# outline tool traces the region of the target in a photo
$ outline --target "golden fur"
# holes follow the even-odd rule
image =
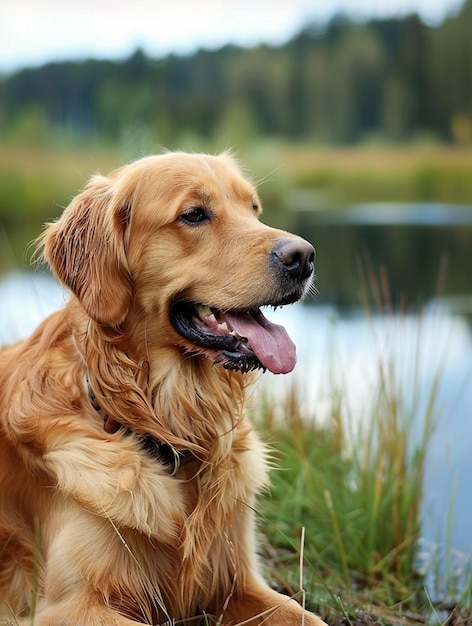
[[[179,298],[226,310],[247,309],[274,301],[280,286],[267,258],[278,239],[294,237],[258,222],[259,202],[255,190],[241,175],[232,158],[172,153],[143,159],[118,169],[107,177],[95,176],[55,223],[48,226],[40,241],[44,255],[58,279],[72,292],[66,306],[46,319],[29,338],[0,351],[0,620],[45,626],[153,624],[211,614],[224,625],[241,622],[292,625],[320,626],[323,622],[293,601],[271,590],[259,575],[255,548],[253,511],[255,495],[267,484],[266,450],[243,413],[245,388],[252,375],[222,367],[212,350],[198,349],[181,336],[169,322],[169,307]],[[174,467],[143,450],[143,437],[152,437],[170,450],[186,450],[190,462]],[[182,212],[197,206],[209,210],[212,219],[202,226],[182,223]]]

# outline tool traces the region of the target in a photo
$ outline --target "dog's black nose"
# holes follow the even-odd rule
[[[310,277],[314,270],[315,250],[312,245],[303,239],[302,238],[283,238],[278,240],[272,250],[272,257],[277,265],[282,268],[293,278],[299,281],[302,281]]]

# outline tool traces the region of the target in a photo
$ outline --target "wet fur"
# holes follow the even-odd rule
[[[0,618],[17,620],[13,623],[43,625],[111,625],[152,624],[210,614],[226,625],[241,622],[293,625],[319,626],[322,622],[293,601],[271,590],[258,574],[254,529],[255,495],[267,485],[266,451],[244,414],[245,389],[252,376],[218,366],[185,342],[169,324],[168,310],[176,296],[227,309],[250,307],[273,298],[279,288],[267,265],[267,256],[277,238],[289,235],[261,224],[257,194],[228,155],[213,157],[177,153],[145,158],[103,177],[97,175],[71,203],[57,222],[48,226],[39,242],[55,275],[72,293],[65,307],[45,320],[29,338],[0,351]],[[176,449],[189,450],[196,459],[172,475],[168,466],[144,452],[138,435],[150,435]],[[212,211],[211,226],[185,227],[178,218],[184,208],[203,204]],[[90,405],[91,388],[103,412],[125,427],[105,433],[102,414]]]

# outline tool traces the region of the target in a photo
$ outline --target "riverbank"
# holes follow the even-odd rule
[[[308,195],[311,208],[327,208],[369,202],[388,202],[407,203],[440,202],[446,204],[472,204],[472,147],[435,145],[385,146],[370,145],[351,147],[324,147],[284,144],[274,141],[265,141],[248,148],[239,154],[245,170],[258,184],[264,207],[264,219],[272,225],[290,228],[301,192]],[[73,196],[84,184],[91,174],[98,172],[107,173],[131,158],[140,156],[128,148],[125,152],[120,146],[88,145],[83,147],[60,145],[34,147],[3,143],[0,147],[0,234],[5,245],[0,246],[0,271],[28,264],[29,257],[23,253],[29,242],[37,236],[44,222],[56,218]],[[212,146],[203,144],[193,147],[197,150],[212,151]]]

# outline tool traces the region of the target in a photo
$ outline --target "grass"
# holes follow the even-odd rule
[[[324,206],[373,202],[437,202],[461,204],[472,204],[472,148],[441,145],[378,146],[337,147],[336,148],[288,147],[274,152],[273,157],[279,164],[283,163],[294,187],[313,191],[313,202]]]
[[[289,145],[274,141],[266,141],[247,148],[239,155],[248,171],[260,183],[259,188],[265,210],[265,219],[272,225],[290,228],[290,209],[299,207],[300,192],[310,208],[349,205],[364,202],[417,202],[472,203],[472,148],[439,145],[328,147]],[[100,145],[67,147],[62,144],[38,147],[3,143],[0,147],[0,236],[7,234],[11,249],[7,250],[0,246],[0,271],[17,264],[24,266],[30,262],[23,252],[29,242],[37,235],[45,221],[55,218],[92,173],[110,171],[125,161],[141,155],[129,148],[125,153],[121,147]],[[191,148],[214,152],[214,146],[203,144],[199,147],[192,144]]]
[[[29,255],[24,253],[29,243],[39,235],[45,222],[57,218],[78,189],[82,187],[91,174],[101,170],[109,171],[119,164],[119,155],[109,150],[78,150],[38,149],[12,145],[1,145],[0,150],[0,272],[28,266],[30,262]]]
[[[274,551],[269,553],[271,575],[292,593],[298,582],[301,525],[305,528],[305,588],[308,604],[330,622],[341,609],[351,616],[360,608],[385,619],[400,618],[406,610],[420,614],[429,609],[421,577],[414,566],[419,534],[419,504],[421,500],[421,485],[416,470],[421,475],[423,468],[422,454],[410,460],[411,468],[406,461],[405,427],[390,417],[388,426],[378,415],[370,416],[366,435],[359,433],[348,452],[340,414],[334,409],[332,421],[321,426],[314,418],[307,422],[292,410],[297,392],[293,392],[284,411],[283,424],[270,424],[264,411],[261,426],[271,436],[276,456],[282,464],[282,471],[273,471],[271,492],[263,504],[262,529]]]
[[[349,624],[359,618],[359,612],[382,624],[445,623],[466,624],[472,617],[470,560],[459,576],[450,566],[445,569],[430,554],[426,559],[427,577],[419,559],[424,475],[429,443],[438,419],[437,395],[441,372],[437,372],[430,384],[428,396],[420,400],[414,374],[405,386],[404,370],[409,355],[397,354],[394,329],[390,338],[390,347],[383,345],[376,366],[377,376],[367,405],[357,414],[347,405],[347,394],[334,378],[330,384],[331,403],[328,418],[317,415],[316,408],[307,414],[305,393],[294,384],[277,407],[264,395],[256,410],[256,420],[266,439],[271,441],[280,471],[272,471],[272,489],[263,501],[262,530],[272,548],[266,548],[267,568],[272,579],[292,595],[299,587],[301,533],[304,528],[304,587],[307,605],[329,622]],[[368,312],[375,335],[377,315],[388,315],[393,327],[402,322],[402,312],[393,314],[390,303],[382,298],[375,282],[369,279],[380,311]],[[421,321],[420,317],[413,367],[419,369],[421,356]],[[440,583],[440,595],[427,585],[432,573]]]

